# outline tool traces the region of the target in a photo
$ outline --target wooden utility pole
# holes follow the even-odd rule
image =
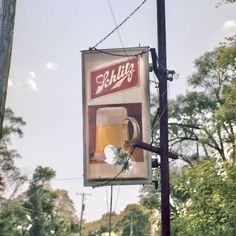
[[[92,194],[79,193],[76,195],[82,195],[82,200],[81,209],[80,224],[80,230],[79,235],[82,236],[83,221],[83,213],[85,209],[85,202],[84,204],[85,199],[85,195],[90,195]]]
[[[0,140],[2,136],[2,127],[4,115],[6,98],[8,82],[9,73],[11,58],[12,47],[13,37],[14,24],[15,16],[16,0],[0,0]]]
[[[131,217],[130,230],[130,236],[133,236],[133,214]]]
[[[158,67],[159,73],[158,77],[159,81],[159,103],[160,125],[160,146],[161,168],[160,166],[161,174],[161,204],[162,236],[170,236],[170,214],[169,191],[169,158],[168,135],[168,120],[167,85],[167,77],[166,54],[166,34],[165,11],[165,0],[157,0],[157,21],[158,43]]]
[[[110,205],[109,220],[109,236],[111,236],[112,226],[112,219],[111,221],[112,215],[112,209],[113,195],[113,187],[111,184],[111,190]]]

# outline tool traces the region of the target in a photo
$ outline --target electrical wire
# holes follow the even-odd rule
[[[123,166],[119,172],[112,178],[107,181],[102,183],[102,184],[96,186],[92,186],[95,188],[96,187],[102,187],[107,185],[111,183],[115,180],[116,180],[119,175],[126,170],[127,170],[127,166],[129,166],[130,157],[132,156],[134,149],[133,149],[130,154],[130,155],[123,164]]]
[[[114,206],[113,212],[114,211],[115,212],[118,200],[118,198],[120,190],[120,186],[119,184],[118,189],[116,199]]]
[[[97,43],[92,47],[90,48],[93,49],[94,49],[104,41],[110,36],[117,30],[128,20],[134,15],[147,0],[144,0],[141,4],[128,15],[125,19],[110,32],[103,38]]]
[[[114,14],[110,0],[108,0],[108,3],[109,7],[113,20],[114,24],[117,29],[117,32],[120,42],[124,50],[124,53],[125,51],[124,47],[125,49],[125,47],[120,33],[119,28],[117,28],[118,24],[117,26],[117,22]]]
[[[107,211],[105,212],[109,212],[109,207],[108,194],[107,187],[105,188],[106,194],[106,199]]]
[[[94,188],[98,187],[102,187],[107,185],[111,183],[112,183],[112,181],[116,180],[119,175],[123,172],[124,172],[123,167],[114,177],[107,181],[99,185],[93,186]]]
[[[50,180],[50,182],[57,181],[68,181],[81,180],[84,178],[82,177],[70,177],[66,178],[62,178],[54,179]],[[29,179],[24,182],[30,182],[34,179]]]
[[[9,203],[19,208],[32,212],[38,212],[35,210],[33,210],[29,208],[27,208],[23,206],[13,202],[11,202]],[[5,207],[7,207],[6,204]],[[4,208],[4,205],[3,206]]]
[[[154,131],[156,127],[159,123],[162,118],[164,113],[168,107],[168,103],[167,103],[163,110],[161,114],[159,114],[159,113],[159,109],[158,108],[154,117],[154,119],[152,123],[152,130],[151,137],[152,139],[151,144],[153,143]],[[160,97],[164,95],[166,92],[167,94],[167,90],[169,90],[169,83],[165,91],[160,95],[159,96],[159,100],[160,98]],[[159,115],[159,118],[157,121],[157,116]]]
[[[57,179],[53,179],[50,181],[70,181],[77,180],[81,180],[84,178],[82,177],[73,177],[69,178],[65,178]]]

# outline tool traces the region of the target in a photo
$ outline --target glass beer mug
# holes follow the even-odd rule
[[[108,145],[113,145],[117,147],[122,148],[126,140],[132,143],[138,140],[140,134],[140,130],[139,125],[135,118],[131,117],[128,117],[127,110],[125,107],[105,107],[97,109],[96,120],[96,136],[95,155],[95,159],[105,159],[104,152],[104,148]],[[131,123],[133,131],[132,137],[130,139],[128,124]]]

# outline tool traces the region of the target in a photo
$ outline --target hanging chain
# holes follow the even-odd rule
[[[117,26],[109,33],[96,44],[92,47],[90,47],[90,50],[93,50],[94,49],[104,41],[110,36],[118,29],[128,20],[134,15],[134,13],[138,11],[139,9],[147,0],[144,0],[133,12],[132,11],[128,17],[127,17]]]
[[[141,56],[146,53],[150,51],[150,48],[148,47],[147,46],[147,50],[144,50],[139,53],[135,54],[127,54],[126,50],[124,48],[124,54],[118,54],[110,52],[103,50],[102,50],[95,48],[90,48],[90,50],[94,50],[99,52],[105,54],[112,56],[121,57],[136,57]]]

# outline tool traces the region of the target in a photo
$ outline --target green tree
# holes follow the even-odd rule
[[[75,210],[73,201],[69,198],[68,192],[65,190],[58,189],[53,192],[57,195],[54,201],[54,218],[55,234],[58,235],[63,235],[67,236],[69,233],[74,232],[79,232],[79,228],[78,219],[76,215],[76,210]]]
[[[16,135],[22,138],[23,134],[21,127],[26,124],[21,117],[17,117],[11,109],[7,108],[5,111],[4,124],[2,132],[2,137],[0,141],[0,202],[3,198],[10,198],[14,196],[19,188],[26,180],[26,176],[22,174],[19,168],[15,164],[15,159],[20,158],[19,153],[15,150],[11,148],[11,140],[12,136]]]
[[[32,226],[30,229],[30,235],[35,236],[43,236],[50,235],[51,230],[53,230],[52,225],[53,217],[54,201],[57,195],[51,191],[49,184],[50,180],[55,177],[55,171],[48,167],[44,167],[38,166],[34,172],[32,180],[30,184],[29,188],[26,193],[26,200],[23,206],[28,209],[30,214],[30,217],[32,221]]]
[[[109,225],[110,213],[107,213],[102,215],[101,219],[100,219],[96,221],[84,224],[83,231],[84,235],[93,236],[100,235],[101,233],[108,232],[109,230]],[[118,215],[113,212],[111,214],[111,222],[112,224],[111,227],[113,231],[115,225],[120,218],[120,215]]]
[[[22,235],[26,229],[28,222],[26,215],[25,209],[21,207],[22,201],[14,198],[22,185],[27,180],[26,176],[22,174],[20,170],[15,164],[15,160],[20,157],[19,153],[11,147],[11,141],[14,136],[22,137],[23,135],[22,128],[25,124],[24,120],[20,117],[15,116],[14,112],[10,108],[6,108],[5,112],[4,121],[2,132],[2,136],[0,142],[0,235],[8,236],[17,235]]]
[[[115,232],[119,232],[122,236],[131,236],[129,235],[138,236],[146,236],[150,235],[151,229],[151,225],[150,221],[151,213],[148,209],[141,205],[135,204],[129,204],[124,210],[121,214],[120,220],[116,223],[115,229]]]
[[[236,191],[236,187],[235,183],[236,179],[236,166],[226,161],[216,161],[216,159],[204,160],[201,164],[197,164],[190,168],[186,169],[178,180],[178,183],[173,188],[173,195],[181,195],[186,198],[181,207],[178,208],[178,215],[173,215],[172,222],[172,229],[173,235],[209,235],[209,236],[213,235],[232,236],[236,234],[236,228],[235,224],[236,218],[236,201],[233,193]]]
[[[28,212],[30,220],[31,225],[29,231],[29,236],[43,236],[52,235],[63,236],[67,236],[74,232],[78,232],[78,221],[76,215],[75,209],[72,201],[69,197],[67,191],[58,189],[54,191],[50,186],[50,181],[54,178],[56,173],[52,168],[39,166],[35,169],[32,180],[28,189],[25,194],[25,197],[23,206]]]
[[[6,200],[1,204],[0,213],[0,235],[3,236],[20,236],[27,235],[28,228],[30,224],[30,222],[28,212],[23,206],[22,203],[22,199],[18,198],[14,199],[8,200]]]
[[[196,72],[191,75],[188,80],[190,86],[195,87],[195,91],[189,92],[176,98],[176,100],[170,101],[169,110],[169,121],[170,143],[171,148],[182,154],[183,159],[191,165],[192,160],[198,161],[203,157],[217,156],[224,160],[230,157],[235,151],[235,118],[234,114],[235,104],[234,100],[235,92],[234,85],[236,78],[236,66],[235,62],[236,54],[236,37],[231,37],[213,51],[206,53],[195,61]],[[224,112],[225,120],[219,119],[219,112]],[[229,105],[233,105],[230,112],[226,117],[226,111]]]
[[[48,235],[67,236],[72,232],[78,231],[78,224],[73,203],[65,190],[59,190],[53,191],[50,186],[50,180],[55,177],[55,171],[48,167],[44,167],[38,166],[35,171],[31,182],[27,191],[17,197],[17,191],[20,187],[28,179],[21,172],[19,168],[15,166],[15,159],[21,157],[16,150],[11,148],[11,140],[14,135],[22,137],[23,133],[21,127],[25,125],[25,123],[21,117],[17,117],[11,109],[7,108],[5,112],[2,136],[0,143],[0,236],[41,235],[45,236]]]
[[[218,4],[224,4],[235,3],[236,1],[236,0],[220,0],[222,1]]]
[[[185,169],[182,164],[178,170],[177,168],[170,176],[171,202],[172,231],[172,235],[235,235],[235,201],[232,194],[235,189],[235,179],[236,141],[236,105],[235,101],[236,93],[236,36],[228,39],[213,51],[206,53],[195,61],[196,72],[191,75],[188,80],[189,84],[194,90],[171,101],[169,107],[169,127],[170,147],[180,153],[184,161],[188,164]],[[159,207],[159,193],[153,188],[143,188],[144,193],[141,196],[141,203],[150,208],[155,207]],[[155,136],[153,134],[153,141],[158,145],[159,139],[158,130]],[[154,128],[158,125],[154,122]],[[155,121],[155,115],[153,119]]]
[[[228,124],[229,127],[231,131],[225,139],[225,142],[228,143],[228,149],[232,150],[230,154],[231,154],[231,158],[235,163],[235,158],[232,158],[236,156],[236,137],[235,133],[236,133],[235,129],[236,125],[236,98],[235,100],[236,94],[236,78],[233,82],[231,87],[227,94],[224,95],[224,103],[221,107],[220,106],[216,112],[216,116],[218,120],[221,125]]]
[[[139,199],[139,203],[144,206],[148,209],[160,209],[161,194],[159,186],[156,186],[152,184],[153,185],[144,185],[140,191]],[[157,184],[160,178],[160,173],[159,169],[153,172],[153,178],[155,178],[157,182]]]
[[[28,190],[17,197],[13,199],[7,200],[1,205],[0,224],[0,236],[24,236],[39,235],[45,236],[49,235],[66,236],[70,235],[71,233],[78,232],[79,228],[73,204],[66,191],[57,189],[55,192],[50,188],[49,181],[53,177],[55,172],[51,169],[47,167],[46,168],[39,166],[36,169],[31,183]]]

